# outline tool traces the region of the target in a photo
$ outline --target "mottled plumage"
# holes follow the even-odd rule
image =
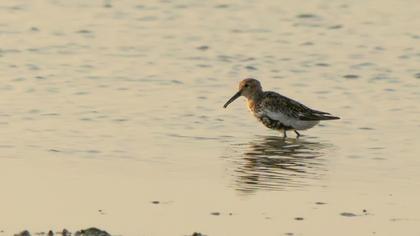
[[[308,107],[292,99],[286,97],[275,92],[267,91],[263,91],[260,82],[257,80],[249,78],[240,82],[239,86],[239,90],[224,106],[225,108],[239,96],[245,96],[248,100],[248,107],[255,117],[264,124],[267,128],[283,131],[285,137],[287,130],[294,130],[298,136],[300,135],[296,130],[305,130],[311,128],[317,124],[322,120],[328,120],[339,119],[339,117],[334,116],[329,113],[315,110]]]

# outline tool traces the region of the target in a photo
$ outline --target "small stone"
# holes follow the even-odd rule
[[[160,201],[153,201],[150,203],[155,204],[160,204]]]
[[[308,13],[303,13],[305,14],[301,14],[297,15],[297,18],[313,18],[318,17],[316,15]]]
[[[92,33],[92,31],[84,29],[78,31],[75,33],[84,34],[88,34]]]
[[[339,29],[343,27],[342,25],[333,25],[328,28],[330,29]]]
[[[63,229],[62,234],[62,236],[70,236],[71,234],[67,229]]]
[[[257,68],[253,66],[246,66],[245,68],[249,70],[257,70]]]
[[[296,217],[293,219],[300,221],[304,220],[304,218],[302,217]]]
[[[349,217],[353,217],[358,216],[356,214],[349,212],[344,212],[339,214],[342,216]]]
[[[198,50],[205,51],[209,49],[209,46],[204,45],[202,46],[197,47]]]
[[[92,227],[87,229],[78,231],[75,234],[75,236],[111,236],[110,234],[105,231],[99,229],[94,227]]]
[[[54,234],[52,230],[50,230],[47,235],[48,236],[54,236]]]
[[[219,4],[221,5],[216,5],[215,8],[227,8],[230,6],[227,4]]]
[[[305,42],[304,42],[299,45],[306,46],[310,46],[314,45],[314,43],[309,41]]]
[[[28,232],[30,231],[25,230],[19,233],[14,235],[15,236],[30,236],[32,235]]]
[[[211,215],[218,216],[220,215],[220,212],[212,212]]]
[[[314,65],[322,67],[327,67],[331,65],[327,63],[326,63],[317,63]]]
[[[420,72],[419,72],[415,74],[414,77],[420,79]]]
[[[352,74],[349,74],[342,76],[347,79],[356,79],[360,77],[357,75]]]

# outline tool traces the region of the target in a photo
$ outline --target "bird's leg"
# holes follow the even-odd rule
[[[285,128],[283,131],[283,137],[286,138],[287,137],[286,130]]]
[[[297,138],[300,137],[300,133],[296,130],[294,130],[295,134],[296,132]]]

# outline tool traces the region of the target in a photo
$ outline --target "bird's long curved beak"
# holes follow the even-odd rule
[[[223,107],[225,108],[231,103],[239,97],[241,96],[241,91],[239,91],[234,95],[225,103]]]

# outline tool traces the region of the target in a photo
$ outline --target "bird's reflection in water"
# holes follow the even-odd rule
[[[245,144],[233,144],[232,149],[228,157],[234,162],[233,173],[235,180],[235,188],[243,192],[253,192],[259,189],[278,190],[286,190],[292,188],[302,188],[306,186],[311,185],[322,176],[326,170],[324,166],[325,161],[324,154],[329,145],[321,143],[314,138],[307,137],[303,137],[299,139],[285,139],[281,137],[273,136],[259,136],[252,142]]]

